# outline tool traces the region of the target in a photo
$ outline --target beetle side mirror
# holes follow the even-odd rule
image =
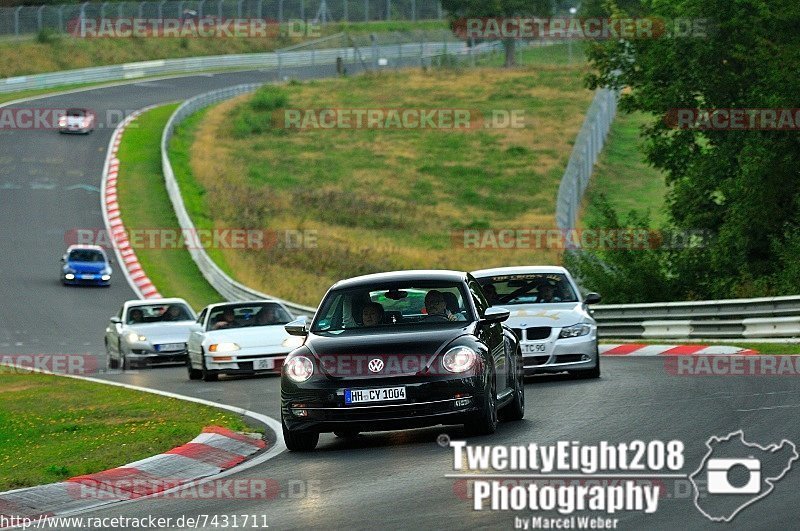
[[[286,331],[289,335],[302,337],[306,337],[308,335],[309,329],[308,331],[307,318],[303,316],[285,325],[284,327]]]
[[[483,319],[482,317],[481,322],[488,323],[493,323],[506,321],[510,316],[510,310],[500,307],[491,307],[486,310]]]
[[[593,292],[589,292],[586,296],[583,303],[587,305],[600,303],[601,299],[601,296],[597,293]]]

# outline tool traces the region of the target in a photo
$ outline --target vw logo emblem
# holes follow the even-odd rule
[[[376,373],[381,372],[384,367],[384,362],[380,359],[376,359],[369,360],[368,367],[368,368],[371,372]]]

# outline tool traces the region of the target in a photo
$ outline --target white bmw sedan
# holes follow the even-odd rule
[[[480,270],[472,273],[481,285],[490,305],[510,309],[510,317],[506,323],[515,333],[520,341],[526,374],[569,372],[579,377],[596,378],[600,376],[600,359],[598,350],[597,325],[588,310],[588,305],[600,302],[600,295],[591,292],[581,301],[576,283],[565,268],[556,266],[521,266]]]
[[[220,374],[252,374],[262,372],[272,372],[279,373],[286,355],[302,344],[303,338],[289,335],[283,326],[295,318],[280,302],[268,300],[230,302],[210,305],[202,311],[188,339],[188,372],[190,380],[216,381]]]

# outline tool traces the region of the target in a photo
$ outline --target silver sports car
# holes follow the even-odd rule
[[[600,377],[600,359],[598,351],[597,326],[588,309],[588,305],[600,302],[600,295],[591,292],[581,299],[577,285],[565,268],[556,266],[520,266],[480,270],[472,273],[481,285],[490,305],[507,308],[511,313],[506,323],[515,333],[520,341],[526,374],[551,373],[567,371],[577,376],[595,378]]]
[[[109,361],[109,368],[119,368],[128,369],[135,366],[171,362],[185,362],[187,353],[187,341],[192,327],[195,323],[196,315],[185,300],[178,298],[165,298],[163,299],[133,300],[125,302],[117,315],[111,317],[105,332],[105,346]]]

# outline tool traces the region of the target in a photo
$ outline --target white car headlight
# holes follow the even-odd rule
[[[142,342],[143,342],[147,340],[146,336],[138,334],[135,332],[129,332],[126,337],[129,343]]]
[[[465,346],[460,346],[451,349],[446,352],[442,358],[442,366],[448,371],[454,373],[459,373],[464,372],[472,368],[475,364],[478,356],[474,350]]]
[[[107,274],[105,274],[101,276],[101,280],[106,281],[110,280],[111,276]]]
[[[291,348],[293,349],[302,346],[303,342],[304,342],[304,338],[299,336],[290,336],[285,339],[282,343],[283,347]]]
[[[209,352],[232,352],[240,350],[239,344],[234,343],[220,343],[216,344],[209,345]]]
[[[66,280],[71,280],[75,279],[75,275],[72,273],[66,273],[64,276]]]
[[[583,323],[578,324],[562,328],[560,333],[559,338],[567,338],[583,336],[589,334],[591,330],[591,325]]]
[[[308,380],[313,374],[313,363],[307,356],[294,356],[283,367],[288,378],[295,382],[300,383]]]

